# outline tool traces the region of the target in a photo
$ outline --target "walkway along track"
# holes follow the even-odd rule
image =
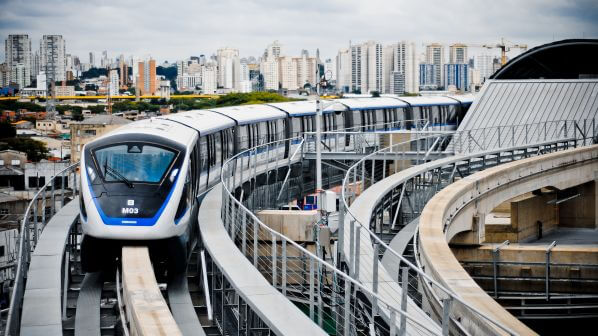
[[[485,313],[521,334],[533,334],[534,332],[510,314],[475,283],[449,249],[448,242],[458,233],[472,230],[482,233],[483,228],[475,228],[472,218],[489,212],[500,203],[518,195],[548,186],[552,186],[562,189],[594,180],[598,165],[598,144],[539,156],[504,164],[469,176],[450,185],[434,196],[426,205],[420,217],[419,236],[418,247],[421,261],[427,274]],[[479,316],[472,315],[457,304],[453,313],[469,320],[474,327],[482,322]]]

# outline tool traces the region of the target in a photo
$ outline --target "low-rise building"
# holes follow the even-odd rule
[[[70,124],[71,138],[71,162],[78,162],[80,159],[81,151],[84,145],[96,138],[126,124],[132,122],[124,118],[112,115],[98,115],[86,119],[80,122],[72,123]]]
[[[55,96],[75,96],[75,87],[73,86],[56,86],[55,89]]]

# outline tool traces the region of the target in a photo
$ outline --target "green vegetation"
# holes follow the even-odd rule
[[[108,70],[104,68],[92,68],[87,71],[83,72],[80,77],[81,80],[90,78],[94,78],[98,77],[102,75],[107,76],[108,74]]]
[[[21,102],[9,100],[4,100],[6,101],[0,101],[0,110],[7,110],[16,111],[20,109],[25,109],[29,111],[38,112],[40,112],[45,111],[45,107],[34,103],[28,102]]]
[[[26,153],[28,160],[35,162],[37,162],[48,157],[48,150],[45,144],[42,142],[28,138],[22,138],[16,137],[16,130],[9,122],[0,123],[0,150],[8,150],[6,149],[14,150]]]
[[[198,99],[194,100],[182,99],[171,99],[171,103],[174,105],[174,109],[180,111],[195,109],[204,109],[220,107],[268,103],[279,102],[294,101],[295,99],[286,98],[276,93],[264,92],[252,92],[250,93],[231,93],[226,95],[220,96],[216,99]]]

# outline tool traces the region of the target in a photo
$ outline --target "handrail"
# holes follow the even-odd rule
[[[417,266],[412,263],[399,253],[394,250],[374,233],[370,230],[369,225],[365,225],[358,220],[356,215],[351,212],[346,191],[349,184],[352,174],[357,175],[357,171],[358,167],[379,154],[388,152],[396,154],[398,153],[393,151],[393,147],[404,146],[413,142],[434,138],[439,139],[443,137],[448,137],[449,135],[438,135],[408,140],[379,150],[363,157],[348,169],[343,180],[341,191],[342,202],[345,210],[375,241],[382,246],[393,255],[397,257],[411,269],[415,271],[432,285],[434,285],[448,295],[488,321],[511,335],[515,334],[513,331],[490,318],[483,313],[461,299],[453,292],[446,288],[430,277]],[[452,160],[448,161],[442,158],[441,166],[469,159],[498,153],[511,150],[515,150],[538,146],[543,144],[541,143],[514,147],[510,148],[503,148],[499,150],[479,152],[467,155],[461,155]],[[414,177],[436,169],[439,165],[432,165],[421,170],[417,170],[402,179],[402,184]],[[575,130],[577,121],[564,121],[555,121],[556,123],[563,122],[566,128],[567,122],[572,122]],[[573,139],[574,141],[581,140],[585,140],[589,138],[588,134],[581,134],[584,136],[580,139]],[[459,133],[466,133],[469,135],[473,130],[468,131],[456,132],[452,140]],[[540,125],[554,122],[539,122],[532,125]],[[481,130],[504,127],[506,126],[497,126],[495,127],[480,129]],[[510,127],[522,127],[527,125],[516,125]],[[567,140],[567,137],[557,139],[559,140]],[[596,120],[591,119],[594,126]],[[592,131],[595,132],[594,127],[592,127]],[[391,160],[395,158],[388,158]]]
[[[23,296],[25,276],[24,272],[26,272],[29,265],[31,250],[35,248],[38,240],[37,215],[37,202],[41,194],[44,196],[43,203],[45,206],[46,194],[47,189],[51,186],[52,210],[51,216],[54,216],[55,198],[55,191],[54,184],[56,177],[61,176],[62,180],[62,184],[64,187],[64,178],[67,172],[75,171],[80,162],[77,162],[60,171],[55,175],[41,188],[36,192],[27,207],[22,220],[20,230],[20,235],[17,258],[18,262],[9,307],[6,326],[4,331],[4,335],[16,335],[21,313],[21,307]],[[33,209],[35,217],[35,229],[33,242],[31,241],[30,232],[31,228],[28,219]],[[75,180],[72,187],[73,192],[77,193],[76,173]],[[42,217],[42,231],[45,224],[45,208],[43,208],[44,214]],[[62,198],[61,205],[64,206],[64,192],[61,193]]]
[[[356,280],[323,259],[309,251],[298,243],[264,224],[253,212],[248,209],[238,200],[234,196],[229,188],[230,177],[232,177],[236,166],[236,160],[246,154],[253,155],[258,152],[258,149],[266,147],[276,147],[285,142],[292,142],[298,138],[287,139],[275,141],[252,148],[237,154],[227,160],[223,166],[221,173],[221,181],[223,188],[223,196],[225,199],[232,200],[236,206],[250,216],[252,220],[271,235],[278,238],[294,247],[306,255],[311,259],[326,267],[333,272],[336,276],[341,277],[344,281],[349,282],[354,286],[373,298],[378,302],[384,304],[388,309],[406,317],[411,322],[429,332],[433,334],[437,334],[437,332],[426,325],[420,322],[404,310],[404,307],[398,308],[394,307],[383,298],[366,287]],[[229,177],[225,175],[231,173]],[[224,208],[228,208],[225,204]]]

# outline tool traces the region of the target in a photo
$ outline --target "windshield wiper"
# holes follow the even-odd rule
[[[104,164],[105,171],[122,182],[126,184],[129,188],[133,188],[133,183],[130,181],[115,169],[111,167],[107,164],[107,159]]]

